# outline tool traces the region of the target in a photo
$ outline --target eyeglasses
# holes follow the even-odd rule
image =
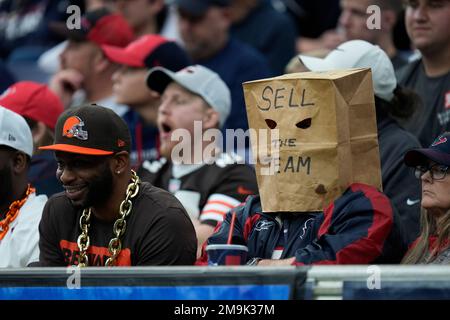
[[[414,171],[416,179],[420,179],[424,173],[425,174],[428,170],[430,173],[430,177],[431,175],[432,180],[440,180],[444,179],[449,168],[449,167],[444,165],[438,164],[434,164],[432,165],[426,165],[416,166]]]

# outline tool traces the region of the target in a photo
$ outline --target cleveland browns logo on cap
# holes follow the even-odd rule
[[[62,135],[69,138],[76,138],[80,140],[87,140],[88,138],[88,132],[83,130],[84,123],[79,117],[75,116],[70,116],[65,122],[63,126],[63,130]]]

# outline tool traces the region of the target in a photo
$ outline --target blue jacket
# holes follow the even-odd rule
[[[204,60],[195,61],[195,63],[205,66],[216,72],[227,85],[230,91],[232,104],[230,114],[224,124],[222,131],[225,135],[227,129],[243,129],[244,131],[248,129],[248,123],[242,84],[243,82],[270,77],[271,75],[270,68],[264,56],[255,49],[248,45],[236,40],[231,37],[226,46],[214,56]]]
[[[231,34],[236,38],[243,42],[248,44],[255,48],[266,57],[269,64],[274,75],[282,75],[286,66],[289,62],[296,54],[295,45],[297,36],[295,26],[289,16],[276,10],[269,1],[260,1],[249,13],[245,18],[231,26]]]
[[[361,184],[352,184],[342,195],[322,212],[316,213],[262,213],[259,196],[249,197],[245,203],[229,212],[222,224],[217,227],[215,232],[204,245],[209,244],[222,244],[227,242],[232,214],[236,214],[232,243],[248,245],[248,260],[256,257],[266,259],[271,259],[273,252],[282,243],[283,251],[280,260],[296,256],[294,264],[298,265],[309,264],[360,264],[383,263],[399,263],[407,248],[405,240],[395,210],[386,196],[372,187]],[[203,249],[202,256],[196,264],[205,264],[207,260],[206,254]]]
[[[55,194],[64,191],[62,184],[56,177],[56,171],[58,166],[53,151],[47,150],[42,150],[39,154],[35,155],[31,159],[30,168],[28,172],[28,180],[32,186],[36,188],[36,194],[44,194],[50,197]]]
[[[418,237],[420,228],[420,214],[421,184],[419,179],[415,178],[413,170],[405,165],[403,161],[403,157],[408,150],[419,148],[421,147],[420,143],[413,135],[401,128],[397,122],[393,119],[384,111],[377,107],[377,121],[379,148],[380,154],[383,188],[383,193],[388,196],[397,210],[407,238],[408,244],[410,244]]]

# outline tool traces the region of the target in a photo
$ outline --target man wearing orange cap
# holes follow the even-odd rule
[[[29,81],[23,81],[10,86],[0,97],[0,105],[17,113],[24,117],[28,124],[32,133],[34,146],[33,154],[28,174],[28,178],[39,194],[44,194],[50,196],[58,192],[63,191],[55,176],[55,172],[57,167],[56,162],[52,153],[37,149],[41,146],[50,144],[53,140],[54,136],[54,129],[58,116],[63,112],[64,108],[59,98],[45,85]]]
[[[57,175],[66,191],[52,197],[45,206],[39,228],[40,234],[40,253],[39,264],[43,266],[106,266],[167,265],[192,265],[195,260],[197,244],[194,227],[181,203],[169,193],[144,182],[131,169],[129,154],[131,137],[125,121],[109,109],[95,105],[69,108],[59,118],[56,127],[54,144],[40,148],[54,151],[58,162]]]

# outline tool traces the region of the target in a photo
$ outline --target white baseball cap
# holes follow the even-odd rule
[[[360,40],[352,40],[343,43],[331,52],[323,59],[304,55],[298,55],[301,61],[310,71],[325,71],[337,69],[356,68],[371,68],[374,90],[375,95],[382,99],[389,101],[394,97],[393,93],[397,85],[397,82],[393,66],[388,56],[381,48],[366,41]]]
[[[33,140],[31,131],[27,123],[24,118],[20,115],[12,111],[0,106],[0,145],[4,145],[23,152],[31,157],[33,152]]]
[[[230,113],[231,107],[231,95],[227,86],[217,73],[201,65],[192,65],[194,66],[189,66],[177,72],[173,72],[163,67],[157,67],[150,69],[147,79],[147,84],[149,88],[158,92],[162,93],[170,82],[174,81],[186,89],[202,98],[215,110],[220,114],[220,126],[222,127]]]

